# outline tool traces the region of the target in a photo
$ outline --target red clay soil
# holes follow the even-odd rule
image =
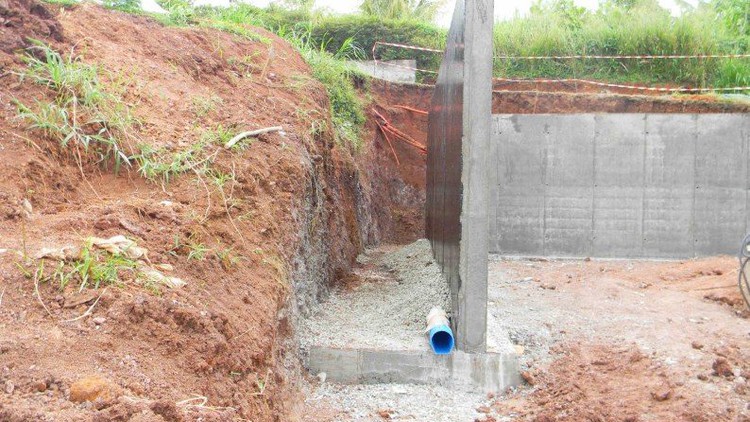
[[[496,80],[492,83],[494,91],[537,92],[549,92],[558,93],[562,92],[573,93],[602,94],[614,94],[644,96],[659,97],[672,94],[670,92],[645,89],[631,88],[633,87],[648,86],[631,83],[612,83],[612,85],[622,85],[621,87],[613,86],[604,86],[576,81],[570,81],[556,80],[549,82],[519,81],[504,81]],[[666,89],[683,88],[683,87],[667,85],[653,85],[647,87]],[[684,97],[693,95],[705,99],[700,93],[685,91],[685,94],[677,93],[679,95]],[[606,81],[601,81],[604,83],[610,83]]]
[[[705,96],[657,96],[596,93],[538,92],[534,91],[520,92],[501,92],[493,92],[493,113],[500,114],[546,114],[569,113],[745,113],[750,112],[750,104],[725,101],[717,101],[715,97]]]
[[[0,86],[0,371],[0,421],[56,421],[293,420],[297,397],[298,358],[290,341],[293,293],[289,274],[326,278],[347,270],[362,247],[381,236],[377,228],[387,226],[361,209],[367,204],[379,209],[367,180],[347,149],[336,145],[331,132],[314,135],[311,129],[316,119],[329,119],[326,90],[310,76],[309,68],[291,46],[266,31],[257,30],[270,44],[209,30],[166,28],[151,20],[86,5],[55,14],[32,0],[0,0],[0,17],[10,24],[1,26],[3,71],[22,68],[12,50],[23,46],[26,35],[42,39],[61,52],[75,51],[84,61],[101,67],[106,86],[122,89],[136,121],[130,150],[136,142],[181,152],[219,125],[236,132],[281,124],[286,132],[265,135],[237,153],[216,146],[214,169],[233,176],[222,191],[206,179],[184,174],[165,186],[144,180],[133,169],[123,168],[119,176],[86,159],[81,166],[53,140],[15,120],[14,99],[27,104],[52,100],[50,91],[12,75],[3,77]],[[79,245],[89,236],[107,237],[123,234],[148,249],[152,264],[170,264],[187,285],[180,289],[144,287],[124,273],[121,285],[78,293],[78,286],[43,283],[35,295],[35,282],[17,266],[43,249]],[[189,255],[206,247],[203,258]]]
[[[533,307],[536,314],[555,313],[555,305],[571,312],[570,301],[606,319],[624,323],[549,324],[560,331],[563,340],[550,348],[550,363],[530,362],[531,369],[522,374],[528,386],[497,399],[494,406],[498,415],[512,415],[520,421],[747,421],[750,399],[750,353],[745,320],[750,314],[737,286],[738,259],[726,256],[674,262],[638,261],[504,261],[503,268],[515,277],[529,277],[534,285],[550,293],[549,304],[540,299],[531,299],[524,306]],[[663,314],[652,327],[648,322],[654,311],[640,304],[649,297]],[[693,300],[709,304],[705,310],[691,314]]]
[[[548,370],[531,373],[524,373],[524,377],[537,387],[527,396],[517,394],[496,402],[495,406],[499,414],[514,414],[518,419],[539,422],[564,421],[640,421],[644,420],[667,421],[724,421],[743,420],[728,404],[701,396],[681,372],[657,362],[634,345],[569,344],[557,347],[551,352],[557,357]],[[707,383],[712,378],[718,383],[728,383],[731,388],[734,375],[729,375],[732,380],[708,372],[704,375]],[[742,397],[748,394],[750,387],[741,382],[731,393]],[[727,367],[734,367],[739,363],[734,355],[732,366],[727,363]]]
[[[561,82],[545,84],[538,84],[522,82],[509,82],[505,83],[495,83],[493,95],[493,113],[502,114],[608,113],[750,113],[750,104],[724,101],[713,95],[678,94],[672,95],[654,91],[642,91],[618,88],[603,88],[590,85]]]
[[[402,243],[423,236],[424,157],[410,145],[392,139],[400,166],[370,118],[364,151],[354,154],[334,141],[333,133],[310,130],[321,119],[329,120],[326,90],[311,77],[308,66],[289,45],[268,32],[257,30],[270,44],[209,30],[166,28],[151,20],[85,5],[58,13],[32,0],[0,0],[0,307],[0,421],[55,421],[294,420],[300,398],[294,384],[301,371],[291,336],[296,299],[291,279],[321,278],[324,282],[347,271],[361,247],[383,241]],[[53,99],[48,90],[7,72],[23,67],[14,51],[28,45],[27,37],[42,39],[63,53],[73,50],[85,62],[99,65],[106,85],[121,92],[136,121],[128,149],[131,153],[139,143],[181,152],[219,125],[237,132],[281,124],[285,132],[265,135],[239,152],[216,147],[214,169],[233,176],[221,190],[205,178],[183,175],[164,186],[144,180],[134,169],[123,168],[119,175],[89,160],[78,165],[74,155],[17,119],[15,100],[26,104]],[[182,289],[150,288],[124,276],[121,285],[78,291],[78,286],[41,283],[35,293],[34,266],[22,265],[43,249],[79,245],[89,236],[106,237],[123,234],[149,250],[150,262],[175,267],[169,274],[187,281]],[[431,89],[372,82],[374,108],[418,142],[426,142],[426,117],[395,107],[399,105],[428,109]],[[538,109],[531,94],[502,103],[503,112]],[[575,111],[573,100],[558,103],[558,112]],[[202,258],[190,253],[207,248]],[[590,102],[591,112],[604,103]]]
[[[47,8],[34,0],[1,0],[0,5],[0,51],[7,54],[24,47],[28,44],[28,38],[62,40],[62,28]],[[7,62],[0,61],[0,71]],[[6,55],[3,59],[7,59]]]
[[[392,134],[388,135],[389,143],[382,131],[377,127],[374,110],[381,114],[396,128],[420,144],[427,146],[427,116],[398,106],[419,110],[428,110],[433,90],[428,87],[412,86],[390,83],[382,81],[373,81],[370,88],[375,102],[370,112],[368,128],[371,133],[374,169],[375,173],[372,177],[383,190],[381,199],[387,206],[383,209],[388,210],[389,216],[381,216],[380,221],[390,221],[390,227],[384,228],[390,235],[383,241],[395,244],[407,244],[424,237],[424,208],[426,185],[426,156],[417,149]]]

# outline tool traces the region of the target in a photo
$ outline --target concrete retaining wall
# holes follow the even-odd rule
[[[493,204],[490,208],[490,251],[499,254],[533,256],[647,258],[679,258],[736,253],[749,226],[750,192],[750,116],[739,114],[678,115],[672,114],[582,114],[576,115],[496,115],[493,119],[492,155]]]
[[[416,60],[393,60],[391,61],[354,61],[350,62],[360,70],[376,78],[399,83],[416,83],[416,73],[415,69],[417,65]]]
[[[491,100],[493,0],[458,0],[455,11],[429,114],[427,176],[426,233],[431,242],[436,260],[441,266],[451,288],[452,304],[452,322],[456,335],[457,348],[466,352],[484,352],[486,348],[486,327],[489,185],[488,173],[491,120]]]

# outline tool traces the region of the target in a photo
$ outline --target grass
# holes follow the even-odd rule
[[[84,63],[72,52],[66,58],[38,40],[23,57],[27,66],[18,76],[23,80],[27,79],[49,89],[53,95],[53,99],[29,105],[16,101],[18,118],[27,123],[29,128],[43,133],[47,138],[57,141],[65,151],[69,151],[82,165],[83,155],[94,156],[97,162],[106,165],[113,164],[116,172],[125,164],[131,164],[125,146],[135,121],[122,98],[108,90],[102,81],[101,72],[97,66]]]
[[[215,249],[208,246],[193,233],[184,242],[179,235],[175,235],[174,239],[174,243],[169,253],[173,256],[185,256],[188,261],[204,261],[210,258],[216,258],[221,265],[227,271],[238,264],[242,259],[239,255],[235,253],[234,248],[230,247],[223,247],[219,244]]]
[[[333,53],[329,52],[325,43],[321,45],[316,45],[311,42],[311,36],[312,26],[307,25],[290,30],[281,29],[279,34],[297,48],[303,57],[311,67],[313,76],[325,86],[329,97],[332,120],[337,137],[340,143],[347,143],[357,150],[363,145],[360,132],[366,120],[363,101],[360,97],[354,81],[364,82],[367,78],[347,62],[350,60],[361,59],[365,57],[363,50],[350,39],[343,43],[339,49]]]
[[[80,283],[79,291],[89,287],[97,289],[103,285],[114,285],[119,283],[121,279],[121,274],[130,273],[133,277],[137,277],[137,262],[122,255],[111,254],[94,250],[91,243],[86,243],[82,249],[81,254],[79,259],[73,263],[71,272],[66,274],[62,268],[60,269],[61,281],[67,279],[68,281],[76,275]],[[61,283],[61,289],[66,287]]]
[[[129,158],[136,163],[139,172],[142,177],[155,183],[161,183],[164,188],[180,175],[187,173],[192,173],[202,177],[208,175],[219,151],[234,135],[235,129],[218,124],[210,128],[200,130],[196,136],[198,140],[181,151],[172,151],[165,148],[156,148],[149,144],[142,144],[138,146],[138,152]],[[238,150],[247,147],[238,145],[234,150]]]
[[[113,254],[94,248],[91,242],[86,241],[82,246],[78,257],[71,261],[59,261],[55,262],[49,272],[45,260],[40,260],[33,271],[23,265],[17,264],[25,277],[43,283],[56,283],[60,291],[65,290],[71,283],[75,283],[79,291],[89,288],[96,289],[107,286],[121,284],[124,278],[128,276],[134,279],[139,278],[138,262],[120,254]]]
[[[198,242],[190,242],[186,245],[189,250],[187,257],[188,261],[193,260],[201,261],[205,260],[207,255],[211,250],[205,244]]]
[[[236,127],[225,127],[221,124],[217,124],[216,126],[204,130],[201,136],[201,142],[208,145],[223,146],[236,135],[237,131]],[[241,149],[251,144],[253,142],[246,142],[244,143],[239,143],[234,145],[233,150]]]
[[[148,144],[139,145],[139,152],[131,157],[137,164],[140,175],[146,179],[155,183],[161,183],[164,188],[180,175],[191,172],[198,174],[204,174],[213,159],[205,155],[206,143],[202,142],[197,142],[184,150],[176,152],[170,152],[163,148],[155,148]]]
[[[215,251],[216,256],[224,269],[228,270],[237,265],[241,261],[240,257],[235,254],[233,248],[227,248]]]
[[[358,88],[367,88],[364,75],[348,64],[348,60],[365,58],[367,54],[355,41],[355,37],[333,38],[316,32],[308,13],[286,11],[276,7],[262,9],[246,4],[235,4],[227,8],[193,7],[189,0],[164,0],[159,3],[169,12],[165,15],[152,15],[152,17],[169,26],[193,26],[214,28],[271,46],[271,41],[259,34],[254,27],[261,27],[276,33],[294,45],[312,68],[313,76],[325,86],[330,99],[332,120],[339,144],[351,146],[353,150],[358,150],[362,145],[361,132],[365,122],[364,105],[358,94]],[[70,133],[65,124],[65,113],[47,109],[34,113],[28,107],[23,110],[26,119],[40,121],[40,126],[51,133],[57,134],[64,138]],[[176,160],[167,160],[162,165],[150,166],[150,159],[156,155],[163,155],[162,152],[142,148],[133,158],[147,165],[139,171],[152,181],[159,173],[170,177],[180,165]],[[212,98],[195,98],[193,106],[196,117],[201,118],[212,112],[217,105]],[[133,0],[107,0],[106,6],[131,13],[142,14],[140,10],[133,7]],[[248,74],[256,69],[240,59],[231,58],[232,62],[244,68]],[[126,155],[120,154],[118,160],[122,161],[128,159]],[[114,141],[113,137],[105,137],[104,141]]]
[[[72,285],[80,292],[86,289],[95,290],[111,286],[120,286],[129,281],[135,281],[144,289],[154,295],[161,295],[162,289],[169,281],[157,271],[147,266],[141,261],[129,257],[126,250],[122,253],[113,253],[94,247],[92,240],[86,240],[82,245],[76,258],[57,261],[42,259],[35,261],[24,259],[22,263],[15,264],[26,278],[34,281],[37,296],[39,283],[53,283],[57,285],[58,290],[62,292]],[[232,265],[239,259],[226,249],[220,257],[222,265]]]
[[[220,97],[213,95],[208,97],[196,96],[191,99],[191,104],[193,112],[198,119],[200,119],[215,111],[218,107],[222,105],[223,101]]]
[[[603,3],[597,12],[576,9],[565,0],[543,2],[536,6],[530,15],[495,24],[495,56],[635,55],[687,55],[733,53],[745,53],[749,50],[739,42],[742,37],[720,24],[715,10],[704,4],[675,18],[666,10],[648,1],[634,1],[630,6],[611,1]],[[581,78],[620,82],[678,85],[696,87],[750,85],[750,59],[719,60],[671,60],[667,59],[651,60],[626,59],[622,60],[583,59],[551,60],[495,59],[495,76],[517,78]]]
[[[337,138],[340,144],[350,146],[357,151],[362,145],[361,132],[365,122],[364,103],[359,97],[356,84],[364,81],[364,76],[346,61],[363,58],[367,55],[351,38],[343,40],[337,47],[335,51],[331,51],[328,44],[331,40],[319,42],[314,41],[312,23],[303,21],[296,23],[288,19],[292,12],[281,12],[273,8],[265,10],[245,4],[236,4],[226,8],[192,8],[189,3],[183,0],[166,0],[160,4],[169,11],[169,15],[159,19],[167,25],[209,27],[228,32],[271,45],[270,41],[259,36],[252,27],[261,27],[274,32],[294,45],[312,69],[313,76],[325,86],[330,99],[332,120]],[[239,59],[231,58],[233,63],[242,65],[249,71],[250,67]]]

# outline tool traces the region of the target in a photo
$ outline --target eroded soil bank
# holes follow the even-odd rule
[[[382,151],[370,126],[365,133],[365,147],[358,152],[334,139],[325,88],[311,77],[309,67],[288,43],[258,28],[258,41],[211,30],[168,28],[148,19],[86,5],[64,10],[27,0],[0,2],[0,81],[0,416],[2,421],[169,420],[290,420],[301,400],[296,384],[301,374],[293,333],[294,321],[323,295],[337,275],[345,274],[358,253],[367,245],[419,237],[420,219],[414,210],[423,197],[423,185],[402,178],[397,167],[381,161]],[[17,118],[17,101],[33,107],[54,102],[52,90],[16,76],[25,68],[18,51],[30,45],[28,38],[40,39],[58,51],[98,68],[102,89],[116,93],[133,118],[123,146],[131,154],[146,147],[168,155],[193,153],[210,162],[210,170],[147,181],[135,167],[121,166],[119,174],[72,144],[67,148]],[[83,263],[80,253],[88,237],[106,238],[123,234],[149,253],[138,265],[147,264],[187,283],[178,289],[142,280],[128,262],[110,265],[120,282],[94,289],[70,271]],[[265,135],[228,151],[214,138],[269,126],[282,126],[284,131]]]

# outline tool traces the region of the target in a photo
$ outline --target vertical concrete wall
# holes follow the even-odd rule
[[[493,193],[491,212],[491,252],[511,255],[638,258],[680,258],[735,253],[749,227],[750,193],[750,116],[738,114],[679,115],[671,114],[586,114],[580,115],[495,115],[492,141]]]
[[[370,60],[372,61],[351,61],[351,63],[361,71],[366,73],[376,78],[399,83],[416,83],[416,70],[417,64],[416,60],[401,60],[381,61]]]
[[[491,96],[493,0],[458,0],[448,38],[447,45],[430,110],[428,129],[428,140],[426,233],[431,242],[436,259],[441,266],[450,284],[453,308],[452,318],[458,349],[468,352],[484,352],[486,348],[486,324],[489,185],[488,171],[491,124]]]

